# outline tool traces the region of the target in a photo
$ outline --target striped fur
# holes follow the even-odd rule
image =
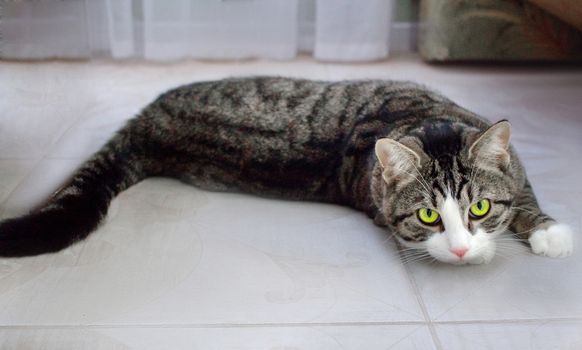
[[[235,191],[300,200],[318,201],[342,204],[364,211],[378,223],[393,228],[405,241],[423,241],[434,231],[419,225],[411,209],[442,200],[449,190],[458,200],[468,202],[480,196],[496,196],[497,212],[480,225],[490,230],[510,226],[520,232],[525,232],[552,220],[540,211],[515,153],[511,151],[511,164],[502,171],[475,166],[468,157],[469,146],[490,126],[487,122],[440,95],[412,83],[383,81],[322,82],[282,78],[260,77],[203,82],[180,87],[163,94],[120,130],[106,146],[79,169],[67,183],[43,205],[23,217],[6,220],[0,224],[0,256],[26,256],[58,251],[85,237],[96,228],[106,214],[109,203],[119,192],[150,176],[173,177],[206,189]],[[375,142],[386,137],[409,144],[423,154],[422,179],[430,192],[426,198],[421,194],[419,182],[399,177],[388,181],[382,178],[382,170],[374,154]],[[511,211],[515,204],[527,211]]]

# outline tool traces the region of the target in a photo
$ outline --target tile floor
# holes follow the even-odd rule
[[[118,196],[110,209],[106,224],[86,241],[57,254],[23,259],[0,259],[0,349],[454,349],[582,349],[582,255],[579,248],[571,258],[555,260],[535,256],[518,244],[500,253],[490,265],[458,267],[439,264],[402,263],[392,241],[364,215],[346,208],[323,204],[290,202],[234,194],[205,192],[167,179],[149,179]],[[326,79],[384,78],[414,80],[442,91],[462,105],[493,120],[505,118],[513,122],[513,138],[544,209],[582,234],[582,162],[582,69],[571,68],[463,67],[425,65],[414,57],[403,57],[376,64],[322,64],[303,58],[293,62],[248,61],[235,63],[182,62],[173,64],[92,62],[0,63],[0,217],[21,214],[54,190],[85,158],[98,149],[119,126],[164,90],[187,82],[245,75],[281,75]]]

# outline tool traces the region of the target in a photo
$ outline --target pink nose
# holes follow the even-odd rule
[[[468,250],[467,248],[452,248],[451,251],[453,253],[456,255],[460,258],[461,258],[465,255]]]

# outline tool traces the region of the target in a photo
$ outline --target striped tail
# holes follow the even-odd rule
[[[0,222],[0,257],[15,257],[30,256],[59,251],[85,238],[97,227],[106,214],[111,200],[120,192],[145,178],[139,159],[135,156],[120,133],[75,172],[71,179],[54,194],[45,204],[34,210],[30,214]]]

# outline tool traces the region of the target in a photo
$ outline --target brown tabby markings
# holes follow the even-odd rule
[[[173,177],[206,189],[236,191],[301,200],[321,201],[351,206],[365,212],[379,224],[391,226],[406,240],[424,240],[427,233],[409,222],[412,217],[410,204],[418,201],[418,182],[384,182],[374,152],[375,141],[384,137],[416,143],[432,159],[423,176],[431,180],[433,200],[450,190],[458,197],[479,198],[477,181],[496,181],[511,189],[499,203],[500,211],[490,223],[491,228],[510,223],[515,231],[528,232],[550,219],[540,211],[516,155],[512,150],[510,170],[503,176],[480,169],[473,178],[473,168],[464,155],[467,145],[489,126],[487,122],[438,94],[409,82],[374,81],[325,82],[269,77],[204,82],[183,86],[163,94],[120,130],[114,138],[76,172],[70,181],[43,206],[29,215],[0,222],[0,256],[22,256],[57,251],[88,235],[106,214],[109,203],[120,191],[150,176]],[[516,213],[510,210],[513,204],[525,209]]]

